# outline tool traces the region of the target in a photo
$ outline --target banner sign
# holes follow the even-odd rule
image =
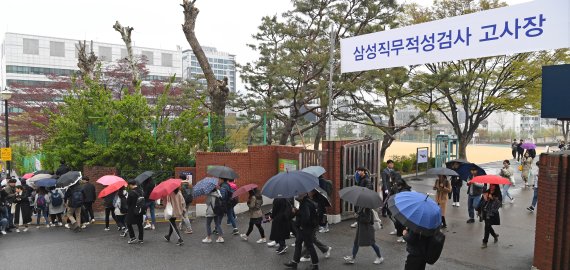
[[[468,59],[570,47],[570,0],[538,0],[533,2],[489,10],[415,25],[348,38],[341,40],[341,67],[342,73],[362,71],[404,66]]]
[[[424,147],[419,147],[421,148],[417,148],[417,164],[427,163],[428,161],[428,155],[429,157],[428,150],[430,148]]]

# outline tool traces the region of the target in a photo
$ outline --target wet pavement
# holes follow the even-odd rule
[[[193,222],[194,234],[183,234],[185,245],[180,247],[175,245],[173,240],[169,244],[161,237],[167,233],[168,227],[166,223],[159,223],[155,231],[145,231],[145,244],[127,245],[127,238],[121,238],[113,225],[110,232],[103,231],[104,226],[99,224],[92,225],[80,233],[74,233],[62,228],[31,227],[30,231],[18,234],[12,233],[0,237],[0,270],[41,268],[46,269],[60,269],[64,268],[87,269],[238,269],[286,269],[282,265],[293,257],[293,249],[290,245],[287,254],[277,255],[274,249],[254,242],[260,237],[256,228],[251,236],[249,242],[245,242],[238,236],[226,235],[224,244],[204,244],[200,242],[205,236],[205,219],[199,218]],[[533,257],[535,216],[526,210],[530,203],[533,193],[532,189],[522,189],[521,178],[517,175],[517,186],[510,189],[516,200],[514,204],[507,203],[500,211],[502,225],[495,228],[500,237],[499,243],[490,243],[487,249],[480,249],[484,223],[466,224],[467,217],[465,185],[462,190],[461,207],[448,206],[447,215],[448,229],[445,231],[447,238],[442,256],[436,264],[426,269],[530,269]],[[355,265],[345,265],[342,258],[351,253],[355,230],[350,228],[351,220],[332,225],[329,233],[317,235],[323,242],[333,247],[330,258],[326,260],[320,252],[320,269],[403,269],[406,255],[405,244],[396,243],[396,237],[388,234],[394,229],[392,223],[385,217],[384,229],[377,232],[376,239],[385,260],[380,266],[372,264],[375,257],[372,248],[361,247]],[[421,181],[409,181],[414,190],[433,193],[432,186],[435,180],[420,175]],[[241,214],[238,219],[239,227],[242,233],[247,229],[248,219]],[[483,164],[483,168],[495,174],[502,163]],[[306,269],[310,263],[301,263],[299,269]],[[265,231],[269,234],[271,224],[264,224]],[[231,228],[223,224],[223,229],[228,233]],[[289,239],[288,245],[294,241]]]

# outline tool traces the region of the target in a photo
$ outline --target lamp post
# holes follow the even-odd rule
[[[12,96],[12,92],[8,91],[7,87],[6,89],[5,87],[4,91],[0,92],[0,97],[3,101],[4,99],[5,119],[5,138],[6,144],[5,142],[5,147],[8,148],[10,147],[9,138],[8,114],[9,110],[8,109],[8,101]],[[6,161],[7,172],[7,176],[9,177],[11,173],[11,161]]]

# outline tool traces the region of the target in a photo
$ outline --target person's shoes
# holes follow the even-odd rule
[[[142,240],[138,240],[139,245],[140,244],[144,244],[144,241]]]
[[[406,242],[403,237],[401,237],[396,241],[399,243],[406,243]]]
[[[322,233],[328,233],[330,231],[328,227],[323,227]]]
[[[71,224],[67,223],[65,224],[65,228],[70,229],[70,225]]]
[[[4,230],[0,231],[0,232],[2,235],[6,235],[8,233]]]
[[[93,218],[91,221],[92,224],[95,223],[96,220]]]
[[[512,198],[510,201],[511,205],[512,204],[515,202],[515,198]]]
[[[282,254],[286,253],[286,252],[288,248],[287,246],[282,247],[284,248],[279,247],[276,251],[276,252],[278,255],[282,255]]]
[[[185,234],[192,234],[193,232],[193,230],[189,229],[191,230],[187,230],[186,229]]]
[[[48,224],[46,224],[46,228],[50,228],[50,225]]]
[[[62,227],[60,226],[63,226],[62,222],[60,222],[59,221],[58,226]]]
[[[183,246],[184,245],[184,241],[180,239],[179,239],[176,244],[178,246]]]
[[[497,243],[498,242],[499,234],[496,234],[494,237],[494,243]]]
[[[533,211],[534,213],[534,209],[535,210],[533,206],[530,206],[526,208],[528,211],[532,213]]]
[[[26,232],[28,231],[28,228],[26,227],[21,231]]]
[[[151,230],[155,230],[155,225],[153,223],[151,226]]]
[[[296,243],[292,243],[291,246],[294,247],[295,247]]]
[[[239,235],[239,230],[236,228],[234,228],[233,231],[233,235]]]
[[[248,236],[245,234],[241,234],[240,236],[244,241],[248,241]]]
[[[267,242],[266,238],[262,238],[257,241],[256,242],[256,243],[261,244],[262,244]]]
[[[36,229],[39,229],[40,228],[39,224],[37,227],[36,225]]]
[[[168,243],[170,241],[170,237],[168,235],[164,235],[163,237]]]
[[[374,261],[373,263],[376,264],[382,264],[384,262],[384,258],[382,257],[377,257]]]
[[[151,228],[151,224],[147,224],[144,226],[144,230],[150,230]]]
[[[138,242],[139,241],[135,238],[130,239],[127,243],[129,244],[133,244]]]
[[[389,233],[391,235],[396,235],[397,233],[397,231],[395,230]]]
[[[298,263],[293,261],[289,261],[291,262],[284,263],[285,266],[289,268],[296,269],[297,269],[297,265]]]
[[[355,263],[355,259],[351,256],[346,256],[342,259],[344,259],[345,263],[349,264],[353,264]]]
[[[460,207],[460,203],[458,201],[456,204],[456,207]]]
[[[212,243],[212,242],[211,238],[206,237],[206,239],[205,237],[202,241],[202,243]]]
[[[473,223],[476,221],[473,219],[468,219],[466,223]]]
[[[318,270],[319,269],[318,264],[313,264],[310,269],[313,270]]]
[[[441,228],[445,229],[446,227],[447,229],[447,225],[446,224],[442,224]]]
[[[274,241],[272,241],[268,243],[267,244],[268,247],[272,247],[276,246],[276,242]]]
[[[122,237],[126,237],[127,235],[127,231],[123,231],[120,235]]]
[[[320,233],[324,233],[325,228],[324,227],[320,227],[318,232]]]
[[[483,242],[481,246],[482,249],[487,248],[487,243]]]
[[[349,226],[352,228],[356,228],[358,224],[358,222],[355,222]]]
[[[454,203],[453,201],[452,206],[455,207],[456,205],[455,201]]]
[[[15,231],[16,233],[20,233],[20,229],[16,229]]]
[[[85,222],[81,227],[81,229],[85,229],[87,226]]]
[[[108,227],[104,228],[104,231],[110,231],[110,229],[111,228]]]
[[[309,257],[301,257],[300,260],[300,262],[310,262],[311,260],[311,258]]]
[[[216,241],[216,243],[223,243],[226,241],[221,237],[219,237]]]
[[[332,248],[333,247],[329,247],[327,251],[326,253],[325,251],[325,258],[329,258],[331,254],[330,255]]]

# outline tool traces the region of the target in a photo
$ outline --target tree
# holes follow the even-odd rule
[[[126,46],[127,54],[126,62],[130,65],[131,70],[132,80],[131,78],[132,85],[136,87],[140,82],[140,74],[138,65],[133,52],[131,34],[134,29],[135,28],[127,26],[123,27],[117,20],[113,26],[113,30],[114,29],[121,34],[121,37]]]
[[[523,53],[519,54],[430,64],[424,65],[427,71],[422,76],[424,83],[434,89],[434,95],[438,100],[434,107],[451,124],[459,142],[459,158],[466,158],[466,148],[481,123],[488,118],[491,113],[498,111],[512,111],[529,114],[540,108],[540,102],[541,66],[562,62],[569,56],[564,50],[552,52]],[[497,1],[481,1],[464,0],[458,1],[443,0],[435,2],[433,7],[419,12],[411,12],[417,23],[421,22],[455,16],[504,6]],[[434,86],[432,81],[445,82]]]
[[[227,151],[225,144],[225,110],[229,94],[228,79],[226,76],[223,80],[217,80],[205,54],[197,38],[195,31],[196,20],[199,13],[199,9],[195,5],[196,0],[183,0],[182,6],[184,10],[184,14],[185,18],[182,27],[187,40],[191,47],[193,52],[197,59],[204,74],[207,85],[207,92],[209,96],[211,115],[211,133],[214,151]]]
[[[570,120],[559,120],[558,122],[557,120],[557,125],[559,125],[561,129],[564,140],[564,142],[568,143],[568,137],[570,130]]]
[[[353,124],[348,123],[338,127],[337,136],[340,139],[352,139],[356,137],[356,134],[354,133],[355,125]]]

